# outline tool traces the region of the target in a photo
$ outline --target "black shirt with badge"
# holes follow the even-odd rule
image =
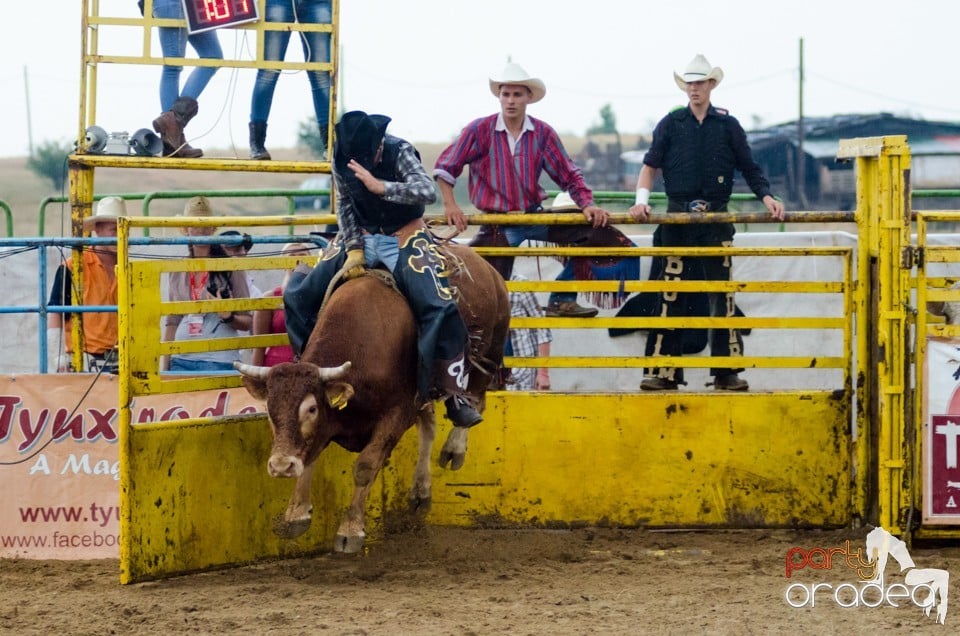
[[[760,167],[754,160],[746,138],[746,134],[739,122],[725,110],[710,105],[702,123],[698,121],[688,106],[676,109],[664,117],[655,127],[652,143],[643,160],[644,164],[662,171],[665,191],[669,199],[677,201],[708,200],[718,209],[723,209],[732,192],[735,170],[740,170],[750,188],[759,199],[771,193],[769,183],[763,175]]]

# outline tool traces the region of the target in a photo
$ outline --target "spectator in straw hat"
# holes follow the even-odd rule
[[[245,272],[238,270],[221,271],[179,271],[169,273],[167,300],[175,302],[207,300],[225,298],[246,298],[250,295]],[[248,311],[226,311],[164,316],[164,341],[176,340],[226,338],[239,336],[238,332],[251,330],[252,314]],[[233,361],[240,361],[240,352],[236,350],[223,350],[174,355],[161,361],[161,369],[180,372],[233,371]],[[184,209],[183,217],[203,218],[215,216],[209,201],[205,196],[197,196],[188,200]],[[196,243],[188,245],[190,258],[229,258],[221,244]],[[183,234],[194,237],[212,236],[216,227],[183,227]]]
[[[116,256],[116,244],[85,247],[81,253],[82,288],[75,291],[80,305],[117,305]],[[95,371],[105,366],[116,366],[116,348],[118,333],[116,311],[104,312],[85,312],[80,314],[82,346],[84,354],[84,371]],[[48,370],[60,372],[73,371],[72,362],[73,349],[70,314],[52,313],[49,318],[47,334],[48,352]],[[117,237],[117,218],[127,215],[124,200],[118,197],[110,196],[99,200],[94,214],[84,219],[83,230],[99,237]],[[73,257],[61,264],[56,273],[48,305],[73,305],[72,269]]]
[[[650,215],[649,194],[657,170],[662,171],[668,201],[667,212],[725,212],[732,191],[735,169],[741,173],[751,189],[775,219],[784,219],[784,206],[772,196],[769,184],[752,156],[743,128],[727,110],[714,107],[710,100],[711,92],[724,79],[723,70],[711,65],[702,54],[697,54],[681,74],[674,72],[675,83],[690,98],[687,107],[673,110],[658,123],[638,177],[636,202],[629,212],[637,220],[646,221]],[[732,244],[735,229],[732,223],[660,224],[653,235],[654,246],[716,247]],[[730,257],[712,257],[669,256],[660,270],[660,279],[730,281]],[[646,346],[646,356],[680,356],[683,348],[683,329],[650,329]],[[738,329],[712,329],[710,335],[711,356],[743,356],[743,336]],[[644,390],[676,390],[683,381],[683,368],[647,368],[640,388]],[[739,391],[748,390],[748,383],[737,375],[744,369],[712,368],[714,389]],[[684,294],[660,294],[655,315],[672,317],[690,315]],[[732,292],[709,293],[709,315],[733,317],[736,310]]]
[[[454,185],[465,167],[469,166],[469,194],[471,202],[479,211],[493,213],[542,213],[546,192],[539,184],[543,171],[566,193],[567,210],[581,212],[589,225],[551,225],[482,226],[471,244],[478,246],[516,246],[526,240],[580,247],[629,247],[635,245],[618,230],[608,225],[608,212],[594,204],[592,193],[584,182],[581,171],[568,156],[557,133],[547,123],[526,115],[527,106],[539,102],[546,94],[545,84],[511,62],[495,77],[489,79],[489,90],[499,100],[501,109],[499,113],[477,119],[467,125],[453,143],[442,152],[435,165],[434,173],[443,201],[446,220],[462,232],[467,226],[466,217],[454,198]],[[639,278],[639,260],[635,258],[615,259],[566,258],[565,267],[556,280],[620,279],[627,280]],[[547,312],[551,316],[592,317],[598,313],[598,309],[579,306],[575,292],[557,292],[550,295]],[[511,278],[513,257],[490,257],[490,261],[507,281]],[[623,299],[621,294],[595,295],[594,300],[609,306],[618,306]]]

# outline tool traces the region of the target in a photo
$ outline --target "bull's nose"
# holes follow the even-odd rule
[[[285,455],[275,455],[270,457],[268,464],[268,473],[273,477],[280,477],[287,478],[300,476],[303,470],[303,465],[300,459],[293,456]]]

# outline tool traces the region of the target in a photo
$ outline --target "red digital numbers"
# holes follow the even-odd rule
[[[254,0],[184,0],[185,15],[189,32],[192,33],[254,21],[258,19],[257,8]]]
[[[203,7],[207,21],[217,22],[229,18],[231,14],[231,10],[230,3],[225,0],[203,0]]]

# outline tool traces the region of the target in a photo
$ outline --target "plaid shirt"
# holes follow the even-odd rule
[[[534,329],[510,329],[509,333],[512,355],[518,357],[534,357],[539,355],[539,345],[552,342],[552,331],[547,328],[536,328]],[[515,292],[510,293],[509,297],[511,309],[511,317],[544,317],[545,313],[533,292]],[[506,386],[511,390],[531,390],[535,388],[537,368],[511,368],[513,383]],[[519,275],[514,274],[510,279],[524,281],[528,279]]]
[[[387,201],[402,204],[429,204],[436,201],[436,186],[424,168],[413,146],[404,140],[400,146],[396,170],[397,181],[384,181],[386,190],[382,198]],[[346,195],[347,190],[344,186],[341,175],[334,169],[334,175],[338,196],[338,220],[340,235],[346,249],[362,249],[363,244],[362,234],[354,203],[350,197]]]
[[[568,192],[581,209],[593,204],[592,192],[585,184],[580,170],[568,156],[557,133],[546,123],[528,116],[512,154],[507,133],[500,113],[475,120],[465,127],[456,141],[442,152],[435,165],[434,176],[453,185],[466,166],[470,167],[468,188],[470,200],[479,211],[491,212],[532,211],[546,198],[546,191],[539,185],[541,175],[544,170],[560,188]]]

